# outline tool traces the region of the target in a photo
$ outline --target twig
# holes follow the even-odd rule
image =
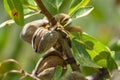
[[[53,27],[57,22],[54,18],[45,7],[42,2],[41,0],[35,0],[35,1],[43,14],[47,17],[49,21],[52,25]]]

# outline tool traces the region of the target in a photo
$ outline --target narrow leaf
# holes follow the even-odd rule
[[[55,0],[48,0],[50,1],[46,0],[44,0],[42,1],[45,6],[49,12],[53,15],[57,14],[57,9],[55,5]]]
[[[32,10],[34,10],[38,11],[38,7],[34,5],[33,6],[33,1],[32,4],[27,1],[29,0],[20,0],[22,4],[23,5],[28,8]]]
[[[10,16],[18,25],[22,26],[24,24],[24,20],[23,9],[21,2],[18,0],[4,0],[4,6],[7,12]]]
[[[73,18],[79,18],[87,15],[95,8],[91,7],[83,7],[81,8],[80,8],[74,12],[71,16]]]
[[[70,5],[72,0],[67,1],[69,0],[48,0],[50,1],[46,0],[43,0],[43,2],[48,11],[53,15],[55,15],[59,13],[67,13],[67,15],[70,8]]]
[[[61,75],[62,75],[62,67],[61,66],[57,66],[55,72],[55,73],[52,80],[59,80]]]
[[[60,13],[64,13],[68,14],[72,0],[67,1],[69,0],[63,0],[63,2],[60,7],[59,10]]]
[[[63,0],[56,0],[56,7],[59,9],[63,2]]]
[[[23,5],[29,5],[28,1],[26,0],[20,0]]]
[[[70,9],[71,9],[78,5],[78,3],[79,5],[82,0],[72,0],[70,7]]]
[[[72,15],[74,12],[75,11],[80,8],[83,7],[84,7],[91,1],[89,0],[81,0],[83,1],[79,1],[79,3],[75,6],[70,8],[69,13],[69,15]]]

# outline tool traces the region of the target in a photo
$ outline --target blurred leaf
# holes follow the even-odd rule
[[[54,77],[53,75],[53,80],[59,80],[62,74],[62,67],[61,66],[57,66],[55,72]]]
[[[28,76],[25,77],[20,80],[34,80],[32,77]]]
[[[70,10],[80,3],[82,0],[72,0],[70,7]]]
[[[68,14],[72,0],[67,1],[69,0],[63,0],[63,2],[60,7],[59,12],[60,13],[64,13]]]
[[[9,26],[15,22],[12,20],[8,20],[6,21],[1,24],[0,23],[0,28],[7,26]]]
[[[63,2],[63,0],[56,0],[56,5],[57,9],[59,9]]]
[[[95,8],[91,7],[82,7],[77,10],[72,14],[71,15],[72,18],[79,18],[87,15]]]
[[[68,0],[51,0],[47,1],[49,0],[44,0],[43,2],[49,12],[53,15],[60,13],[68,13],[68,11],[70,7],[71,1],[73,0],[66,1]]]
[[[50,3],[48,4],[55,8],[57,13],[59,13],[59,9],[63,2],[63,0],[50,0],[46,2]]]
[[[4,6],[6,10],[12,19],[14,19],[17,24],[21,26],[24,25],[24,21],[23,8],[21,2],[18,0],[4,0]]]
[[[2,80],[19,80],[20,78],[21,76],[22,78],[22,74],[21,73],[17,73],[11,72],[6,75],[5,76]]]
[[[87,76],[91,75],[95,73],[97,73],[95,72],[99,69],[97,68],[89,67],[83,66],[85,67],[80,67],[81,69],[81,73]]]
[[[85,53],[83,55],[83,57],[86,56],[86,53],[82,51],[84,48],[86,50],[88,55],[90,56],[91,60],[97,64],[98,65],[102,67],[106,68],[110,71],[111,71],[117,68],[117,64],[116,63],[112,57],[111,54],[112,56],[112,52],[107,48],[109,47],[107,47],[97,40],[93,38],[87,34],[83,32],[84,33],[79,34],[81,33],[77,33],[73,34],[78,36],[77,37],[73,37],[72,39],[77,42],[75,46],[77,49],[78,47],[78,49],[81,53]],[[84,47],[81,49],[79,48],[79,46]],[[77,44],[78,46],[76,46]],[[88,64],[87,62],[86,64]]]
[[[111,50],[118,51],[120,51],[120,39],[117,40],[110,46]]]
[[[57,14],[57,10],[55,6],[54,7],[55,1],[56,0],[51,0],[47,1],[49,0],[46,0],[42,1],[45,6],[49,12],[53,15]],[[52,4],[51,5],[51,3],[52,3]]]
[[[4,22],[1,23],[3,24],[0,24],[0,28],[4,27],[8,27],[15,23],[13,20],[8,20]],[[35,13],[28,14],[23,17],[26,19],[39,14],[39,12],[35,12]]]
[[[9,71],[15,69],[13,70],[17,69],[21,69],[21,67],[19,63],[15,60],[11,59],[7,59],[9,60],[5,60],[0,63],[0,74],[3,74]],[[11,66],[10,67],[10,65],[11,65]]]
[[[87,5],[89,5],[87,4],[91,1],[89,0],[82,0],[81,3],[76,7],[85,7]]]
[[[91,1],[89,0],[81,0],[83,1],[80,0],[78,4],[75,6],[74,7],[74,3],[77,1],[74,0],[73,3],[73,4],[70,9],[69,11],[69,15],[71,15],[77,10],[82,7],[84,7]]]
[[[26,0],[20,0],[23,5],[29,5],[28,1]]]
[[[22,4],[32,10],[34,10],[38,11],[38,7],[29,3],[28,0],[20,0]]]

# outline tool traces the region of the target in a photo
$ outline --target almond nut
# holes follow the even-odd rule
[[[35,20],[37,21],[33,21],[31,22],[26,24],[23,28],[20,35],[22,39],[28,42],[29,43],[31,43],[32,37],[34,33],[37,29],[37,28],[45,26],[48,24],[48,20]]]
[[[55,70],[55,69],[58,65],[63,67],[63,75],[66,71],[66,65],[67,65],[64,59],[59,55],[60,53],[54,50],[55,51],[52,51],[45,55],[38,63],[35,69],[34,74],[38,76],[36,77],[39,77],[44,74],[44,76],[48,74],[52,75],[53,77]],[[51,71],[51,69],[52,69],[52,70]],[[49,71],[51,72],[48,72]]]
[[[59,37],[58,33],[55,31],[51,31],[42,27],[41,27],[37,29],[34,34],[32,38],[32,45],[35,50],[35,52],[40,53],[42,53],[46,51],[52,47],[57,41]]]

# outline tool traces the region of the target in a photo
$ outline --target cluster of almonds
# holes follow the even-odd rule
[[[76,28],[72,29],[72,27],[67,27],[70,26],[71,21],[70,16],[69,16],[65,14],[61,13],[62,14],[55,15],[54,17],[57,22],[55,26],[52,26],[47,19],[37,20],[29,23],[24,26],[22,31],[21,34],[21,38],[25,41],[26,41],[31,44],[32,44],[32,46],[36,53],[42,53],[47,52],[43,58],[41,59],[40,60],[36,66],[35,70],[33,71],[33,75],[34,75],[43,80],[51,80],[51,78],[52,78],[55,71],[55,69],[58,65],[63,67],[63,73],[65,73],[66,69],[66,67],[67,63],[65,59],[66,59],[66,56],[64,54],[62,44],[60,37],[61,36],[66,39],[67,43],[69,46],[70,48],[71,46],[71,45],[69,37],[67,35],[67,31],[80,31],[80,28],[79,30]]]
[[[63,26],[68,26],[71,22],[71,20],[69,16],[65,14],[58,14],[60,15],[56,15],[55,18],[59,23],[60,21],[60,23],[54,26],[51,26],[47,19],[37,20],[29,23],[24,26],[22,31],[21,34],[21,38],[25,41],[26,41],[31,44],[32,44],[32,46],[35,51],[35,52],[39,53],[43,53],[45,52],[57,43],[59,36],[58,30],[59,32],[60,30],[58,29],[63,29]],[[65,36],[67,36],[66,33]]]

